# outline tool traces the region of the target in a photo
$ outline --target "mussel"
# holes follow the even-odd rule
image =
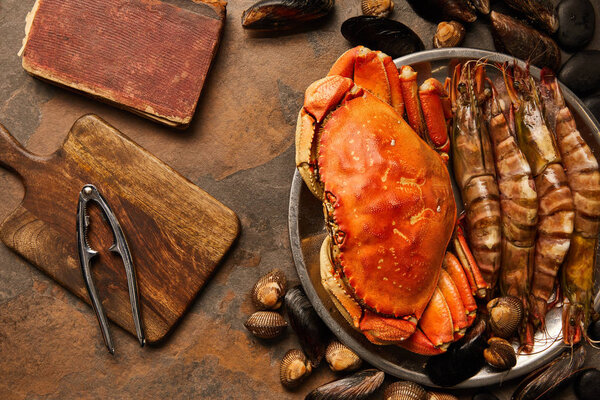
[[[515,366],[517,361],[516,354],[511,344],[503,338],[497,337],[493,337],[488,340],[489,347],[484,350],[484,357],[487,363],[492,367],[498,370],[508,370]]]
[[[593,93],[600,88],[600,75],[597,70],[597,66],[600,62],[600,50],[583,50],[575,54],[566,61],[559,72],[558,79],[579,96],[584,96]]]
[[[448,348],[447,352],[436,356],[430,357],[425,366],[425,372],[433,382],[437,385],[446,387],[455,385],[469,378],[474,375],[481,369],[485,362],[483,355],[483,351],[487,347],[486,328],[486,323],[484,319],[480,319],[469,331],[462,339],[454,343]]]
[[[258,311],[251,315],[245,323],[244,326],[257,337],[265,339],[271,339],[277,337],[284,331],[287,326],[287,323],[281,315],[272,311]]]
[[[376,369],[367,369],[354,374],[348,377],[331,382],[317,388],[308,394],[304,400],[359,400],[367,398],[371,394],[380,387],[383,382],[385,373]]]
[[[575,380],[573,388],[579,400],[596,400],[600,399],[600,371],[594,368],[590,368],[583,371],[579,375]]]
[[[393,11],[394,5],[393,0],[361,0],[361,10],[364,15],[379,17],[386,17]]]
[[[280,381],[282,385],[288,388],[295,388],[311,373],[312,367],[310,362],[302,351],[298,349],[292,349],[285,354],[280,364]]]
[[[271,31],[295,28],[309,21],[315,20],[324,17],[330,12],[334,5],[334,0],[261,0],[256,3],[244,11],[242,15],[242,24],[243,28],[247,29],[267,31]]]
[[[278,269],[274,269],[259,279],[254,286],[251,293],[253,302],[256,307],[261,310],[270,309],[277,309],[281,306],[283,297],[286,291],[287,281],[282,271]]]
[[[569,51],[575,51],[585,47],[591,40],[594,34],[595,24],[595,14],[594,9],[589,0],[562,0],[557,7],[557,12],[559,24],[559,28],[557,34],[557,40],[560,46]]]
[[[489,316],[489,325],[495,335],[507,339],[513,336],[517,330],[523,318],[523,304],[521,300],[513,296],[506,296],[504,297],[500,297],[490,300],[487,305],[487,308]]]
[[[465,36],[465,29],[462,24],[456,21],[451,21],[447,22],[443,21],[438,24],[436,32],[433,39],[433,44],[435,48],[440,48],[455,47],[459,46],[462,42]]]
[[[469,0],[475,9],[482,14],[486,15],[490,13],[490,0]]]
[[[500,51],[506,52],[516,57],[528,61],[541,68],[546,67],[557,70],[560,65],[561,58],[561,54],[557,44],[549,37],[532,28],[526,24],[506,15],[493,11],[490,14],[492,26],[492,32],[496,48]]]
[[[535,371],[522,381],[513,394],[511,400],[525,400],[547,398],[552,398],[552,394],[557,390],[570,382],[574,377],[585,361],[585,350],[583,346],[580,346],[576,349],[564,351],[560,356],[550,363]]]
[[[458,400],[458,397],[448,393],[434,392],[429,392],[428,395],[427,400]]]
[[[306,296],[301,286],[296,286],[287,292],[284,299],[286,308],[291,326],[297,335],[302,348],[312,363],[313,369],[319,365],[325,354],[326,346],[329,341],[330,332],[319,317]]]
[[[514,9],[518,11],[526,18],[534,24],[550,34],[555,33],[559,26],[558,20],[554,6],[550,0],[504,0],[504,2]]]
[[[336,340],[332,340],[326,348],[325,358],[331,370],[335,372],[346,371],[353,371],[360,367],[362,361],[358,355],[348,347]]]
[[[458,20],[469,23],[474,22],[477,18],[474,7],[469,0],[408,0],[408,2],[416,13],[422,17],[433,22],[439,22],[443,20]]]
[[[472,400],[499,400],[496,396],[490,393],[486,392],[476,393],[472,398]]]
[[[427,400],[428,393],[423,387],[418,384],[414,382],[408,381],[398,381],[391,384],[385,388],[384,393],[384,400]]]
[[[424,46],[420,38],[407,26],[397,21],[389,19],[363,15],[347,19],[341,26],[341,33],[353,46],[362,45],[373,50],[380,50],[393,58],[397,58],[411,53],[423,50]]]

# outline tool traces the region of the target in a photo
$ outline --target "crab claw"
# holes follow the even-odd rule
[[[359,327],[367,339],[373,343],[381,345],[386,344],[396,344],[402,342],[414,334],[416,329],[416,319],[412,317],[404,319],[383,317],[365,309],[365,311]]]
[[[372,51],[363,46],[357,46],[347,51],[339,57],[330,70],[327,76],[337,75],[353,79],[355,84],[365,89],[373,94],[381,100],[389,104],[402,116],[404,112],[404,103],[399,81],[398,71],[391,57],[379,51]]]

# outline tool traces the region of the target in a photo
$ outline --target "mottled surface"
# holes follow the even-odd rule
[[[291,330],[273,344],[251,337],[242,324],[253,309],[249,293],[256,278],[274,267],[282,268],[292,283],[298,282],[289,248],[287,221],[288,196],[294,165],[293,139],[296,114],[302,101],[302,92],[311,82],[325,75],[334,61],[349,46],[338,31],[342,20],[360,13],[359,1],[338,0],[332,17],[314,29],[273,37],[244,33],[240,23],[241,13],[253,0],[231,1],[220,49],[206,83],[192,126],[186,131],[170,130],[131,114],[35,80],[24,72],[16,55],[24,33],[24,19],[34,0],[0,0],[0,121],[33,152],[49,153],[59,146],[75,119],[85,112],[95,112],[235,211],[241,219],[242,233],[236,245],[171,337],[160,346],[140,349],[134,337],[113,326],[116,356],[110,356],[103,345],[93,310],[1,245],[0,255],[0,399],[137,398],[229,398],[260,399],[303,398],[310,389],[333,378],[333,374],[321,366],[300,389],[287,393],[278,382],[278,362],[288,349],[299,345]],[[0,218],[4,218],[20,201],[24,191],[16,177],[0,169]],[[435,26],[414,16],[405,1],[397,0],[393,17],[413,27],[430,49]],[[484,23],[469,27],[464,46],[492,48],[492,40]],[[491,389],[503,400],[509,398],[513,382]],[[600,352],[589,351],[588,365],[600,365]],[[589,47],[600,48],[600,29]],[[575,399],[570,389],[566,390],[563,397]],[[467,400],[472,392],[462,392]]]

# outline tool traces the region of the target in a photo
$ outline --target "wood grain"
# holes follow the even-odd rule
[[[33,17],[24,48],[22,64],[25,70],[37,77],[93,96],[170,126],[185,127],[190,123],[209,68],[218,46],[223,27],[225,7],[216,1],[213,7],[205,4],[191,4],[184,8],[156,0],[38,0],[32,11]]]
[[[0,165],[16,171],[23,179],[25,196],[21,204],[0,226],[0,237],[4,243],[89,304],[89,300],[81,275],[77,253],[75,225],[78,194],[85,183],[94,184],[105,197],[118,218],[129,243],[137,273],[142,315],[148,342],[160,341],[181,317],[212,273],[237,236],[239,228],[237,215],[95,115],[86,115],[76,121],[61,148],[50,156],[41,157],[28,153],[0,124]],[[89,233],[92,247],[101,253],[93,265],[94,279],[108,317],[131,333],[135,333],[131,312],[124,269],[120,258],[107,251],[112,242],[111,232],[96,207],[90,207],[91,226]]]

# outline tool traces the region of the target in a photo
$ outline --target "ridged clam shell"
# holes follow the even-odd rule
[[[254,286],[251,293],[253,303],[259,310],[273,309],[277,309],[281,306],[283,297],[287,287],[287,281],[282,271],[278,269],[274,269],[259,279]]]
[[[499,370],[508,370],[516,365],[516,354],[511,344],[504,339],[497,337],[493,337],[488,340],[489,347],[484,350],[484,358],[489,365]]]
[[[387,386],[384,392],[384,400],[427,400],[427,391],[417,383],[409,381],[398,381]]]
[[[333,340],[328,346],[325,353],[325,356],[331,370],[336,372],[343,371],[351,371],[356,369],[361,365],[362,361],[359,356],[346,346],[338,341]]]
[[[275,312],[269,311],[259,311],[251,315],[245,323],[244,326],[257,337],[265,339],[270,339],[279,336],[284,331],[287,326],[287,323],[281,315]]]
[[[514,335],[522,320],[523,316],[523,304],[521,300],[516,297],[508,296],[492,299],[487,305],[489,316],[489,323],[492,330],[496,336],[503,338],[509,338]]]
[[[296,387],[308,376],[309,376],[312,370],[311,364],[303,352],[298,349],[292,349],[285,354],[280,364],[280,380],[282,385],[288,388],[292,388]]]
[[[458,400],[458,397],[448,393],[430,392],[428,394],[427,400]]]
[[[454,47],[459,46],[462,42],[465,36],[465,29],[461,23],[455,21],[451,21],[447,22],[443,21],[438,24],[437,30],[434,36],[433,43],[435,48],[441,48]]]
[[[361,5],[362,13],[365,15],[380,17],[386,17],[393,11],[394,5],[393,0],[361,0]]]
[[[358,400],[365,399],[376,390],[380,387],[383,382],[385,376],[384,372],[376,369],[370,369],[358,372],[348,377],[331,382],[317,388],[308,394],[304,400]]]

